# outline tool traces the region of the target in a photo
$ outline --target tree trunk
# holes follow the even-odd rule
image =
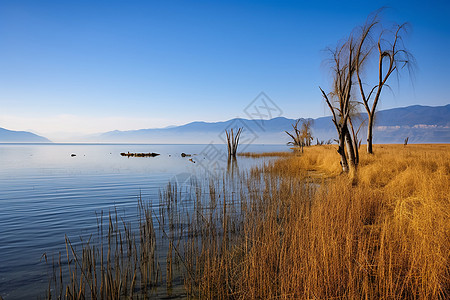
[[[358,142],[354,137],[353,143],[355,155],[356,158],[355,163],[357,166],[359,163],[359,147],[360,143],[358,143]]]
[[[374,113],[369,113],[368,116],[368,124],[367,143],[367,153],[372,154],[373,154],[372,142],[373,138],[373,129]]]
[[[337,151],[340,155],[341,157],[341,161],[340,163],[342,167],[343,172],[349,173],[349,168],[347,158],[345,152],[345,136],[341,131],[339,134],[339,147]]]
[[[351,120],[350,118],[349,123],[351,131],[351,135],[353,140],[352,146],[353,145],[354,152],[355,156],[355,165],[358,165],[359,163],[359,151],[360,141],[358,142],[357,132],[355,133]]]
[[[343,135],[344,135],[347,152],[348,156],[349,164],[352,168],[356,169],[357,165],[357,159],[355,154],[355,150],[354,148],[352,139],[349,131],[347,126],[345,126],[345,130]]]

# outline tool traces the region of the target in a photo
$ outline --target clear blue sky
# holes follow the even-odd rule
[[[398,1],[392,4],[385,1],[253,1],[42,1],[0,0],[0,127],[16,130],[32,130],[57,140],[69,135],[61,133],[82,134],[118,129],[123,130],[178,125],[193,121],[216,121],[245,116],[243,109],[263,90],[282,110],[285,118],[320,117],[328,114],[317,86],[329,89],[328,73],[322,62],[326,56],[323,50],[347,36],[354,27],[363,24],[369,13],[383,6],[389,5],[383,16],[384,20],[400,23],[409,22],[413,27],[406,40],[406,46],[415,55],[418,65],[413,86],[406,75],[400,78],[399,85],[393,80],[393,92],[385,91],[380,109],[416,104],[429,105],[442,105],[450,103],[447,89],[450,82],[450,5],[448,1]]]

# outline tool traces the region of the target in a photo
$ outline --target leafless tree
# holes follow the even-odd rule
[[[292,126],[294,131],[292,134],[287,131],[285,131],[292,139],[292,141],[288,142],[288,145],[292,145],[301,147],[302,151],[304,146],[310,146],[313,139],[312,134],[312,130],[313,120],[310,119],[302,122],[301,127],[301,129],[298,128],[299,123],[302,119],[298,119]]]
[[[401,25],[395,24],[391,30],[384,29],[379,20],[380,10],[369,16],[367,23],[360,29],[360,34],[357,48],[355,53],[358,63],[356,63],[356,72],[362,103],[368,115],[367,150],[368,153],[373,154],[373,130],[375,111],[380,98],[383,87],[388,87],[387,82],[390,77],[394,72],[398,72],[406,66],[410,73],[415,64],[415,60],[411,53],[406,50],[403,41],[403,36],[406,32],[407,27],[406,23]],[[370,56],[377,59],[377,80],[375,84],[369,85],[369,89],[365,90],[365,86],[369,84],[362,77],[365,62],[369,60]],[[373,40],[372,36],[377,36],[377,41]],[[370,70],[364,70],[370,73]]]
[[[341,157],[341,164],[345,173],[352,167],[356,168],[359,162],[359,149],[361,142],[357,136],[361,126],[355,131],[352,116],[361,102],[368,114],[368,122],[367,149],[368,153],[373,153],[372,141],[373,137],[373,127],[376,108],[384,86],[388,87],[387,82],[391,75],[406,66],[411,70],[410,66],[414,64],[414,58],[404,47],[402,35],[405,31],[407,24],[395,25],[393,30],[385,30],[379,21],[380,9],[369,17],[365,25],[354,30],[346,41],[339,43],[335,50],[330,50],[331,56],[331,67],[333,82],[332,92],[327,94],[320,88],[323,96],[332,114],[332,120],[338,132],[338,152]],[[366,93],[365,88],[366,84],[362,79],[363,71],[369,72],[368,65],[373,56],[378,59],[377,83]],[[358,85],[362,101],[358,103],[352,90],[353,85]],[[377,42],[371,37],[377,35]]]
[[[311,146],[311,143],[313,139],[312,134],[312,126],[314,122],[312,119],[308,119],[302,123],[301,135],[304,141],[305,146]]]
[[[302,141],[300,129],[298,129],[298,125],[300,121],[300,119],[299,119],[297,120],[296,120],[295,124],[291,124],[291,127],[292,125],[294,131],[292,134],[287,131],[285,131],[292,139],[293,140],[287,143],[289,145],[298,146],[302,146]]]
[[[408,143],[409,137],[406,137],[405,141],[404,139],[404,145],[405,147]]]
[[[228,158],[236,158],[236,155],[239,141],[241,133],[242,133],[242,128],[238,128],[238,129],[235,135],[232,127],[229,132],[226,129],[225,131],[227,139],[228,151]]]
[[[353,82],[356,74],[357,64],[364,63],[363,59],[358,60],[355,54],[358,44],[351,34],[347,40],[340,44],[333,50],[330,49],[331,57],[331,69],[333,81],[332,93],[326,93],[320,88],[323,96],[332,114],[332,121],[336,128],[338,135],[338,152],[341,158],[341,165],[344,172],[348,172],[352,168],[356,169],[359,159],[359,155],[357,147],[357,138],[351,120],[351,116],[354,112],[355,102],[352,96],[352,92]],[[351,127],[352,135],[350,132],[349,126]]]

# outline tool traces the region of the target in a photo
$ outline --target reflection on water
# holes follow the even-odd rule
[[[48,258],[59,251],[65,251],[65,233],[73,243],[79,243],[79,236],[97,232],[97,215],[115,210],[129,222],[135,221],[138,213],[137,203],[140,195],[144,201],[151,201],[157,206],[160,189],[165,187],[169,181],[175,180],[182,184],[189,184],[194,176],[204,176],[206,170],[204,169],[206,157],[199,155],[207,145],[90,145],[68,144],[45,145],[31,144],[0,144],[0,295],[6,299],[35,298],[39,295],[44,295],[47,284],[49,270],[42,256],[45,252]],[[238,158],[239,164],[237,160],[227,162],[226,169],[228,174],[238,174],[239,169],[244,170],[255,164],[262,163],[262,160]],[[246,150],[259,152],[287,150],[283,145],[271,146],[251,145]],[[121,157],[120,152],[154,152],[162,154],[156,157]],[[191,157],[182,157],[180,153],[190,153]],[[226,146],[219,146],[226,153]]]
[[[238,175],[239,173],[239,167],[237,162],[237,158],[235,157],[228,157],[227,166],[227,173],[232,177],[234,177]]]

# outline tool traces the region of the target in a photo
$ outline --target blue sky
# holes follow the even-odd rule
[[[404,42],[418,62],[413,85],[406,74],[397,81],[394,77],[391,83],[393,92],[385,91],[379,109],[417,104],[428,105],[442,105],[450,103],[448,93],[450,62],[448,54],[450,47],[450,4],[446,1],[398,1],[394,2],[380,1],[247,1],[12,1],[1,0],[0,5],[0,127],[16,130],[31,130],[56,140],[63,140],[75,135],[107,131],[116,129],[123,130],[179,125],[193,121],[216,121],[245,116],[243,110],[262,90],[283,110],[283,116],[291,118],[328,116],[318,87],[329,88],[329,73],[323,61],[326,57],[325,47],[334,46],[357,26],[363,24],[370,13],[383,6],[390,5],[383,15],[385,22],[409,22],[412,28]]]

